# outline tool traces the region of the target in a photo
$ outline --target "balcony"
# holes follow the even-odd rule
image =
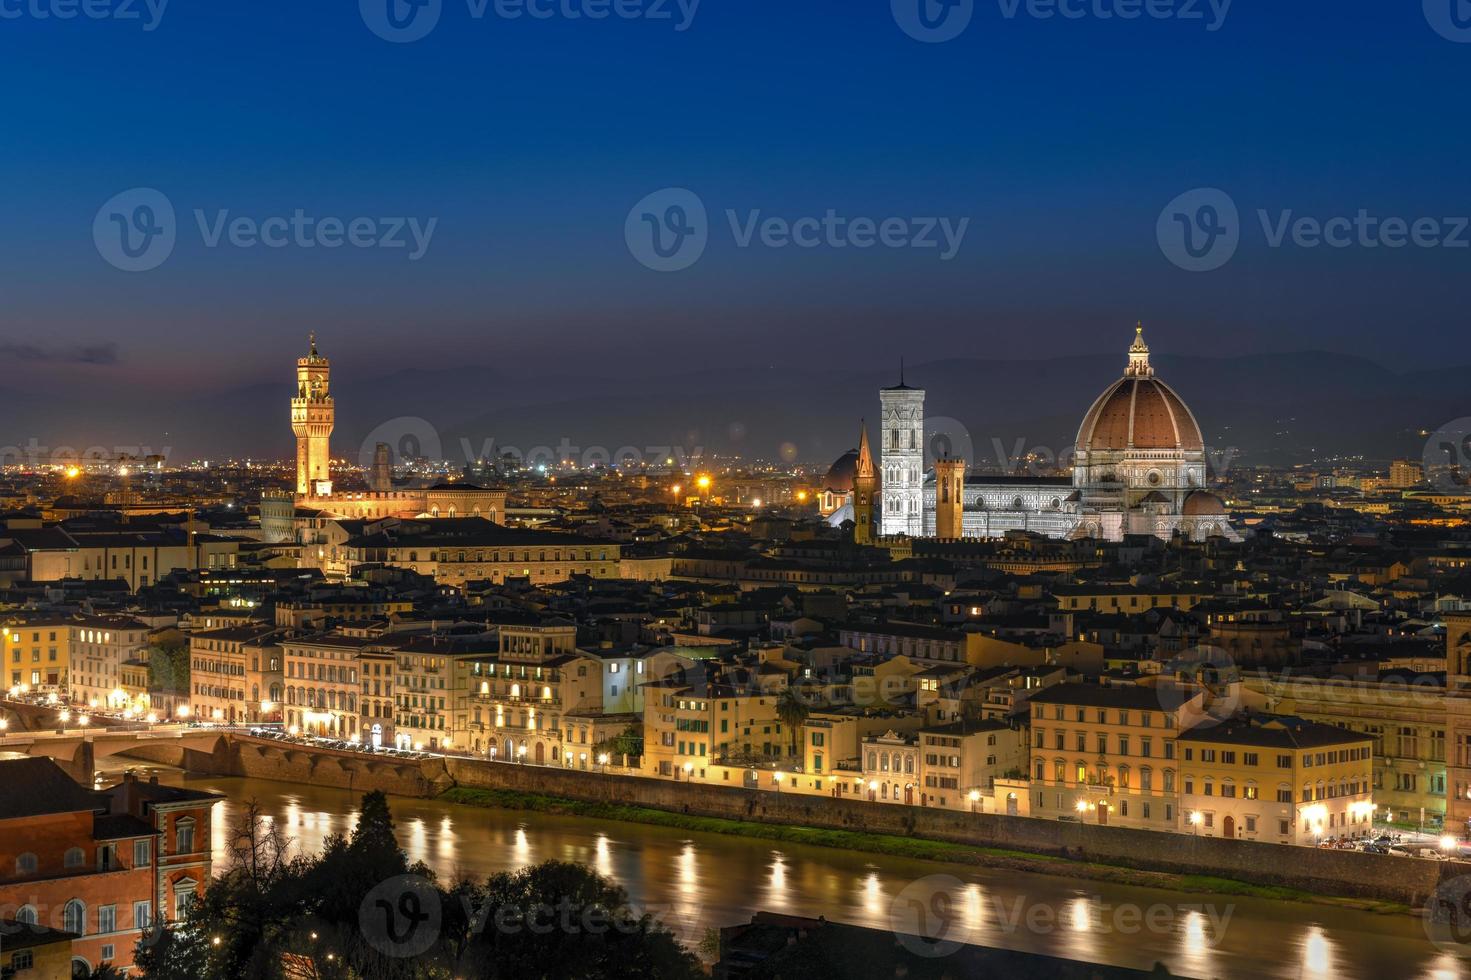
[[[523,695],[496,694],[492,693],[476,693],[471,695],[471,699],[483,703],[500,703],[510,705],[524,705],[534,707],[560,707],[563,701],[558,695],[547,698]]]

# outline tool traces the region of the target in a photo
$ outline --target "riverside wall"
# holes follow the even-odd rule
[[[1394,901],[1417,907],[1428,901],[1441,881],[1471,874],[1471,864],[1101,826],[1024,817],[926,808],[861,800],[776,793],[772,791],[451,757],[412,761],[324,750],[230,735],[219,751],[190,760],[211,773],[339,787],[361,793],[376,789],[395,795],[429,797],[455,786],[533,793],[586,802],[641,806],[687,815],[918,837],[980,847],[999,848],[1152,871],[1218,876],[1254,884],[1295,888],[1318,894]]]

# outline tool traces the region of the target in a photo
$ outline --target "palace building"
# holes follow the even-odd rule
[[[309,339],[309,352],[297,360],[295,396],[291,399],[291,425],[297,441],[295,494],[261,498],[261,531],[266,542],[288,542],[304,545],[323,545],[322,534],[328,522],[337,519],[479,517],[498,524],[504,519],[506,491],[460,483],[444,483],[418,488],[392,489],[388,447],[374,446],[373,465],[366,477],[370,490],[345,492],[335,490],[331,476],[331,435],[335,426],[335,403],[331,391],[331,363],[318,349],[314,334]],[[303,564],[312,564],[313,549],[303,547]]]
[[[881,536],[943,539],[1000,537],[1009,531],[1029,531],[1056,538],[1096,538],[1115,541],[1132,534],[1150,534],[1167,539],[1178,533],[1199,541],[1216,535],[1238,541],[1222,500],[1208,489],[1206,449],[1198,422],[1181,397],[1156,374],[1139,325],[1123,373],[1094,400],[1079,428],[1072,476],[1000,476],[969,473],[965,461],[946,456],[925,467],[924,390],[901,383],[881,391],[876,523]],[[827,515],[830,521],[858,520],[850,499]],[[857,469],[856,453],[834,464],[840,478]],[[832,481],[836,487],[852,484],[852,479]]]

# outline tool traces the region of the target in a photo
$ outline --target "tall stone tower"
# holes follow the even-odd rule
[[[369,475],[368,481],[370,490],[384,492],[392,490],[392,477],[391,448],[387,443],[378,442],[375,447],[372,469]]]
[[[878,474],[871,453],[865,422],[862,427],[853,487],[854,541],[860,545],[872,545],[875,537],[875,507],[878,490]]]
[[[881,390],[881,533],[885,536],[902,535],[919,538],[923,533],[924,390],[905,385],[901,361],[900,384]]]
[[[297,439],[297,494],[304,496],[327,496],[331,494],[330,463],[330,438],[335,422],[335,407],[330,391],[330,361],[318,354],[314,333],[310,338],[309,354],[297,360],[297,393],[291,402],[292,427]]]
[[[943,540],[957,540],[963,537],[963,509],[964,481],[966,466],[965,460],[953,458],[947,455],[936,460],[934,464],[936,482],[935,501],[936,537]]]

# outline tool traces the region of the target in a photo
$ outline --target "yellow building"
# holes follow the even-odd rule
[[[576,626],[569,622],[552,622],[533,625],[500,625],[496,653],[459,657],[455,662],[453,737],[456,747],[488,756],[493,752],[499,760],[545,765],[574,765],[606,733],[586,723],[601,712],[603,701],[603,661],[576,649]],[[576,715],[581,721],[570,721],[568,715]]]
[[[432,635],[412,637],[396,642],[391,648],[396,660],[393,684],[395,702],[394,747],[409,749],[426,749],[454,748],[454,740],[451,726],[453,695],[451,686],[454,675],[453,659],[456,654],[473,654],[485,649],[490,640],[479,636]]]
[[[53,693],[60,697],[68,695],[70,679],[70,657],[69,620],[59,617],[30,619],[12,623],[4,627],[0,634],[4,644],[5,675],[10,689],[17,693]]]
[[[261,676],[262,656],[268,661],[273,655],[279,664],[279,648],[276,644],[275,626],[257,624],[204,631],[190,634],[190,713],[197,721],[233,724],[260,722],[266,713],[261,702],[267,700],[259,688],[259,679],[252,683],[252,675]]]
[[[1060,611],[1086,611],[1135,614],[1158,608],[1188,610],[1208,596],[1206,590],[1184,587],[1169,589],[1147,589],[1142,587],[1099,584],[1058,585],[1051,590]]]
[[[126,701],[124,710],[130,710],[134,715],[145,716],[151,709],[151,700],[149,692],[149,666],[146,659],[134,659],[122,662],[120,670],[120,685]]]
[[[281,709],[288,731],[361,741],[364,735],[360,730],[360,655],[378,640],[332,632],[285,639],[281,642],[283,672]]]
[[[1364,680],[1247,674],[1243,679],[1246,690],[1264,697],[1263,704],[1269,712],[1295,716],[1361,733],[1371,739],[1374,748],[1372,797],[1382,817],[1404,824],[1432,828],[1443,823],[1447,804],[1447,692],[1436,674],[1424,673],[1408,679]]]
[[[1180,807],[1185,816],[1184,830],[1199,835],[1312,845],[1327,836],[1366,835],[1372,830],[1374,808],[1371,791],[1373,757],[1372,738],[1341,728],[1291,717],[1250,715],[1222,721],[1209,720],[1181,733],[1177,740],[1181,786]]]
[[[716,762],[738,771],[749,767],[782,766],[791,760],[790,735],[777,714],[778,693],[720,684],[685,685],[672,680],[646,686],[645,696],[643,769],[651,775],[709,780]],[[728,782],[728,772],[716,777]]]
[[[1448,613],[1444,616],[1446,631],[1447,694],[1447,790],[1447,827],[1461,834],[1471,828],[1471,613]]]
[[[129,698],[122,684],[122,666],[125,661],[140,659],[147,654],[150,626],[131,617],[103,616],[88,616],[69,621],[63,633],[70,649],[70,670],[69,698],[72,702],[94,709],[124,710],[129,708]]]
[[[1179,829],[1179,765],[1175,744],[1179,733],[1204,715],[1204,691],[1163,685],[1067,683],[1047,687],[1029,697],[1031,727],[1032,816],[1165,831]]]

